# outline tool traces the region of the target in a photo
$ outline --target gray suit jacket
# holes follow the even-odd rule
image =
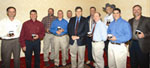
[[[141,39],[137,39],[139,40],[140,47],[143,52],[146,53],[150,52],[150,18],[142,16],[141,16],[138,27],[137,26],[137,30],[139,30],[143,32],[145,36],[145,37]],[[134,18],[133,18],[129,20],[130,25],[131,25],[133,31],[133,24]]]

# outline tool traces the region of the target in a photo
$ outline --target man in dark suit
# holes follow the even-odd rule
[[[146,17],[142,16],[142,7],[140,5],[136,5],[134,6],[133,7],[133,12],[134,18],[130,19],[129,22],[131,24],[132,30],[132,34],[133,34],[131,42],[129,48],[130,54],[131,64],[131,68],[139,68],[137,67],[144,68],[149,68],[149,59],[148,54],[150,50],[150,45],[149,47],[150,43],[150,40],[149,42],[150,38],[150,19]]]
[[[70,48],[71,60],[71,64],[72,64],[71,68],[84,68],[84,63],[85,49],[85,38],[87,34],[88,30],[88,23],[86,19],[87,18],[82,17],[82,8],[80,7],[76,7],[75,10],[76,16],[70,19],[68,26],[68,32],[70,40],[69,39]],[[78,52],[78,65],[76,61],[77,57],[76,59],[77,54]]]
[[[86,64],[90,64],[91,61],[93,61],[92,52],[92,38],[88,36],[87,35],[86,42],[88,53],[88,61],[86,61]],[[94,18],[94,13],[96,12],[96,8],[94,7],[90,7],[90,16],[87,17],[89,29],[89,32],[91,32],[93,23],[94,23],[93,16]]]

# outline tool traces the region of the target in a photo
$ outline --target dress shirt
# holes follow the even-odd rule
[[[49,29],[51,25],[51,24],[56,18],[56,16],[51,15],[53,16],[51,16],[49,15],[47,16],[42,19],[42,23],[44,24],[45,30]],[[47,31],[46,30],[46,32],[47,32]]]
[[[133,34],[132,39],[137,40],[138,40],[138,38],[136,34],[135,35],[138,25],[139,25],[139,21],[141,20],[138,20],[134,19],[133,23],[133,27],[132,36]]]
[[[5,18],[1,20],[0,23],[0,37],[3,39],[8,39],[19,38],[21,29],[22,28],[22,24],[19,20],[15,19],[12,21],[8,18]],[[9,37],[7,36],[11,30],[12,32],[13,30],[14,36],[13,37]]]
[[[107,38],[107,30],[106,26],[103,22],[99,20],[98,22],[93,24],[92,27],[92,32],[95,24],[96,24],[95,29],[93,35],[93,41],[105,41]]]
[[[104,23],[107,24],[107,20],[108,21],[112,22],[114,20],[113,15],[114,14],[107,14],[104,19]],[[107,26],[106,24],[107,28],[109,27]]]
[[[111,22],[108,28],[108,34],[111,34],[116,37],[116,41],[112,41],[110,42],[117,43],[124,43],[131,39],[132,35],[131,28],[130,24],[126,21],[124,20],[120,17],[117,21],[113,20],[115,21]]]
[[[90,16],[89,21],[89,31],[91,31],[92,27],[92,26],[94,22],[93,18]]]
[[[78,19],[78,17],[76,17],[75,27],[76,29],[77,21],[80,21],[77,23],[80,23],[81,15]]]
[[[70,18],[66,18],[65,20],[69,23]]]
[[[59,26],[61,28],[64,29],[64,33],[63,31],[60,35],[63,35],[69,33],[67,31],[67,27],[68,23],[65,19],[59,20],[57,19],[53,21],[50,28],[50,33],[51,31],[54,35],[58,35],[56,32],[58,29]]]
[[[31,41],[35,39],[32,38],[32,34],[36,34],[40,37],[38,38],[41,39],[44,37],[45,33],[43,22],[42,24],[40,21],[36,20],[35,22],[31,20],[27,20],[29,21],[24,22],[21,32],[20,38],[20,42],[22,47],[26,46],[25,43],[26,40],[30,40]]]

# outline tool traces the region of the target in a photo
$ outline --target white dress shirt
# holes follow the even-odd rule
[[[89,23],[89,31],[91,31],[92,27],[92,26],[94,22],[93,18],[90,16]]]
[[[104,23],[107,24],[107,20],[108,21],[112,22],[114,20],[113,15],[114,14],[109,14],[111,15],[107,14],[104,19]],[[108,26],[107,27],[108,29]]]
[[[8,18],[5,18],[1,20],[0,23],[0,37],[3,39],[10,39],[19,38],[22,26],[22,24],[19,20],[15,19],[12,21]],[[12,32],[13,30],[14,36],[13,37],[9,37],[7,36],[11,30]]]
[[[68,24],[70,19],[71,18],[66,18],[65,20],[67,20]]]

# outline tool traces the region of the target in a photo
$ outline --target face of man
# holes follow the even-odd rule
[[[106,12],[107,14],[111,14],[113,12],[113,8],[109,7],[106,7]]]
[[[90,11],[90,15],[93,16],[95,15],[93,14],[97,11],[93,8],[91,8]]]
[[[30,13],[30,17],[32,20],[36,20],[37,18],[37,13],[36,12],[32,12]]]
[[[48,13],[51,17],[54,13],[52,9],[49,9],[48,12]]]
[[[115,20],[117,20],[121,17],[121,13],[117,10],[113,11],[113,16]]]
[[[82,14],[82,10],[81,9],[77,9],[76,12],[75,12],[77,17],[80,17]]]
[[[57,15],[59,19],[62,19],[63,17],[63,12],[59,11],[58,11]]]
[[[97,22],[100,20],[100,17],[98,13],[95,13],[94,16],[94,21]]]
[[[70,18],[72,17],[72,12],[67,12],[67,17]]]
[[[141,15],[142,13],[142,11],[140,7],[134,7],[133,10],[133,15],[136,17]]]
[[[16,16],[16,12],[15,9],[11,8],[7,11],[8,18],[9,17],[15,17]]]

